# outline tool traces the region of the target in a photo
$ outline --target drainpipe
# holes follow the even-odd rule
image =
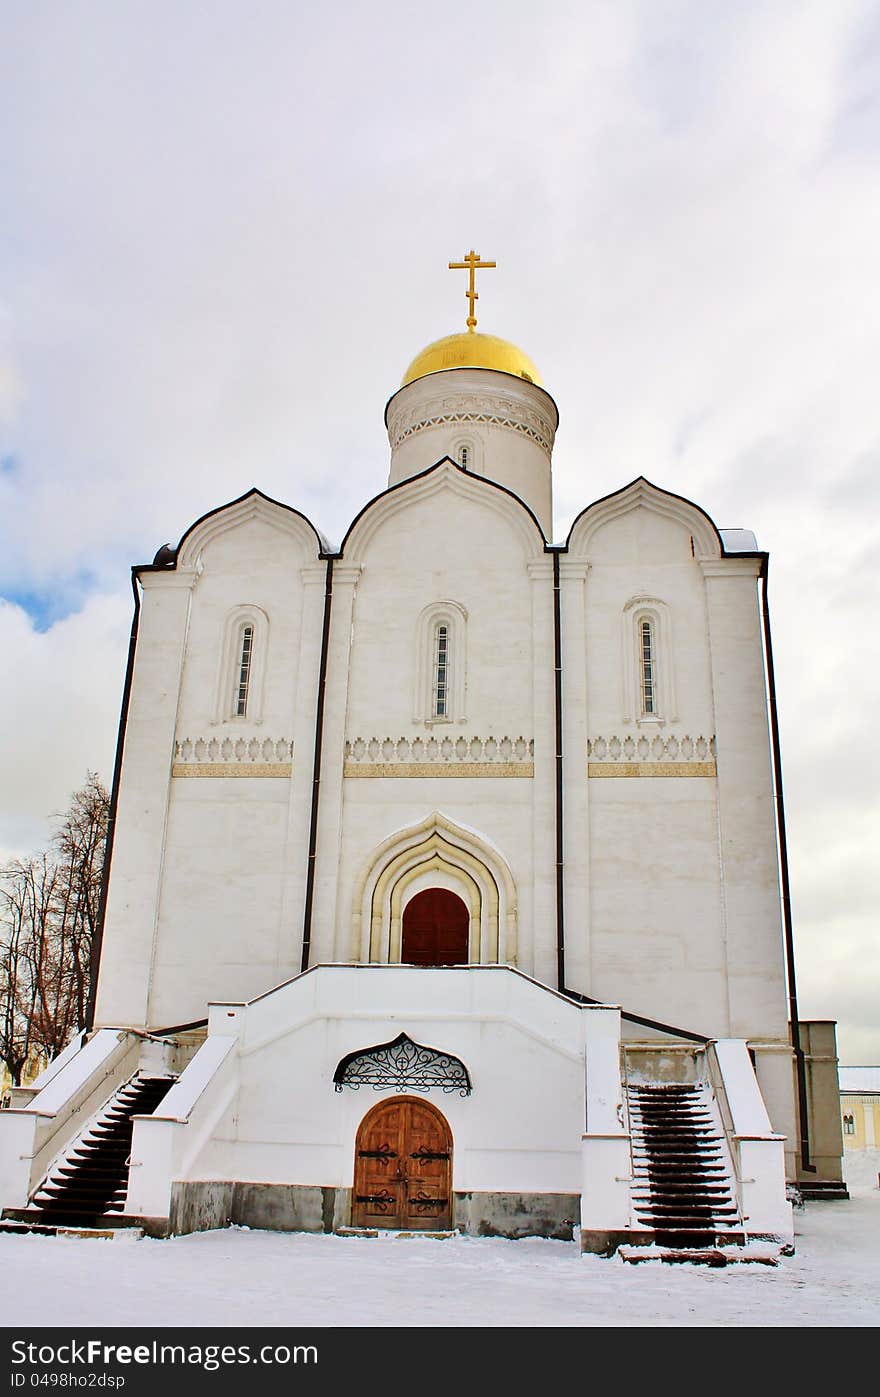
[[[559,549],[554,549],[552,554],[553,566],[554,689],[555,711],[555,745],[556,851],[555,866],[556,888],[557,977],[559,990],[565,993],[564,869],[563,759],[562,716],[561,602]]]
[[[327,561],[322,638],[319,671],[316,717],[309,844],[304,912],[301,971],[305,972],[309,967],[312,916],[316,860],[319,798],[323,735],[323,726],[332,598],[333,557],[328,557]]]
[[[87,1035],[94,1025],[97,985],[106,913],[111,863],[118,805],[123,753],[127,724],[139,623],[140,603],[137,568],[132,568],[131,577],[134,605],[118,731],[108,817],[96,927],[91,946],[88,995],[85,1011],[83,1029]]]
[[[801,1043],[797,993],[789,873],[775,679],[769,612],[768,589],[769,554],[763,553],[760,570],[763,630],[767,671],[768,698],[771,734],[781,894],[787,972],[789,1016],[791,1043],[795,1058],[798,1106],[801,1169],[808,1172],[816,1172],[816,1166],[811,1163],[805,1057]]]

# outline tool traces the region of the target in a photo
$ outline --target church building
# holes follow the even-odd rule
[[[416,354],[384,410],[391,453],[387,487],[362,506],[337,548],[294,505],[253,490],[208,512],[134,574],[135,614],[114,785],[112,844],[93,1022],[0,1120],[0,1167],[7,1213],[51,1222],[140,1223],[156,1235],[234,1223],[291,1230],[399,1229],[581,1238],[584,1250],[609,1253],[622,1244],[715,1247],[793,1236],[786,1184],[810,1169],[806,1083],[780,869],[780,783],[765,595],[767,558],[747,529],[720,529],[699,505],[642,477],[583,507],[564,540],[553,542],[552,458],[558,411],[533,362],[512,343],[476,330],[474,272],[488,264],[470,252],[467,326]]]

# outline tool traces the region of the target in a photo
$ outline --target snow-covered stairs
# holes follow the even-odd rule
[[[628,1086],[627,1094],[633,1157],[632,1205],[638,1228],[653,1234],[654,1243],[663,1248],[696,1250],[744,1241],[743,1226],[727,1161],[727,1154],[716,1106],[708,1085],[642,1083]]]
[[[134,1116],[153,1113],[176,1079],[171,1076],[136,1075],[117,1090],[98,1116],[68,1151],[63,1161],[54,1168],[33,1198],[29,1208],[16,1214],[20,1219],[40,1224],[95,1227],[122,1216],[127,1192]]]

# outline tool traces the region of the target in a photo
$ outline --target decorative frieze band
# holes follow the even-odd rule
[[[533,741],[522,737],[484,738],[446,735],[441,737],[406,739],[356,738],[345,743],[344,775],[348,777],[530,777],[534,776]]]
[[[209,763],[197,764],[175,763],[172,767],[172,776],[183,778],[288,778],[292,775],[292,763]]]
[[[176,741],[171,774],[176,777],[289,777],[292,772],[293,744],[289,738],[228,737],[187,738]]]
[[[476,423],[509,429],[528,437],[548,452],[552,449],[555,434],[553,425],[549,418],[510,398],[483,396],[469,393],[458,397],[445,397],[426,404],[420,403],[414,407],[408,406],[394,415],[389,422],[389,437],[392,449],[419,432],[433,427],[462,423]]]
[[[482,762],[478,763],[358,763],[346,761],[344,765],[344,776],[352,778],[480,778],[484,777],[501,778],[531,778],[535,775],[533,763]]]
[[[588,777],[713,777],[717,775],[715,738],[663,736],[658,735],[651,738],[645,735],[607,738],[599,737],[588,740]]]
[[[462,412],[441,414],[418,422],[401,433],[393,443],[395,448],[402,442],[424,430],[440,425],[476,423],[501,427],[515,431],[532,439],[544,449],[550,451],[551,443],[546,440],[545,436],[526,423],[515,420],[508,415],[503,416],[494,414]]]
[[[632,763],[616,762],[590,762],[588,764],[588,778],[622,778],[683,777],[688,778],[713,777],[717,775],[716,762],[636,762]]]

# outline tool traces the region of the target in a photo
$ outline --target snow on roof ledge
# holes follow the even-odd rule
[[[740,528],[721,528],[719,532],[726,553],[750,553],[759,551],[756,536],[751,530]]]
[[[861,1092],[880,1093],[880,1066],[838,1066],[840,1092],[844,1093]]]

